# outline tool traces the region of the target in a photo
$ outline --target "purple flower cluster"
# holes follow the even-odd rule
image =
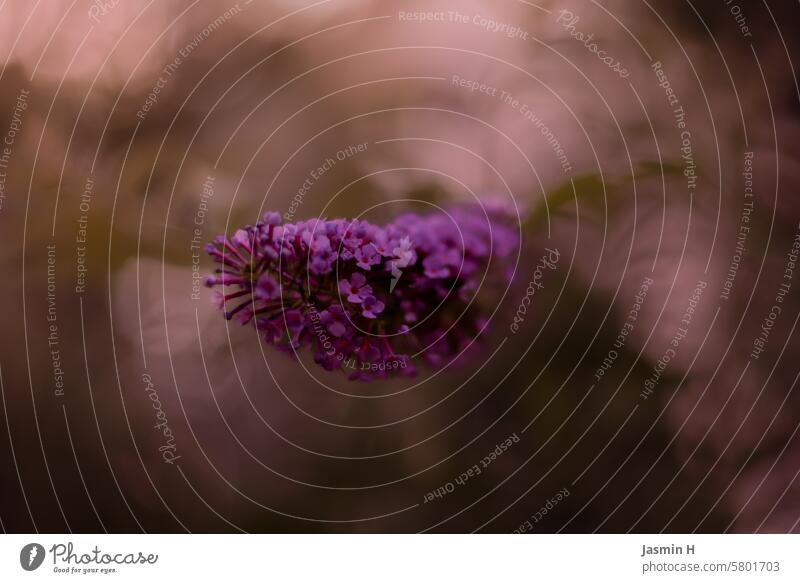
[[[359,220],[311,220],[295,223],[282,223],[279,213],[269,212],[258,224],[237,231],[231,238],[217,237],[206,250],[221,265],[207,281],[208,287],[225,286],[225,293],[217,292],[214,298],[228,319],[234,318],[242,324],[254,323],[267,343],[294,355],[303,346],[312,346],[316,362],[327,370],[349,371],[351,379],[369,380],[416,373],[411,357],[417,355],[431,366],[442,367],[457,358],[481,331],[487,316],[474,298],[490,264],[500,264],[508,274],[508,258],[520,242],[517,233],[500,213],[487,214],[479,207],[456,207],[446,214],[404,214],[383,227]]]

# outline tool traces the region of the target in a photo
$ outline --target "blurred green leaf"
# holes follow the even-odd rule
[[[564,209],[566,204],[579,201],[600,210],[605,210],[608,202],[625,190],[636,181],[641,181],[657,177],[670,178],[681,175],[681,167],[673,163],[642,162],[637,167],[633,175],[627,175],[620,177],[604,177],[598,173],[582,175],[567,182],[545,195],[544,200],[536,206],[528,217],[524,226],[529,229],[537,229],[546,223],[546,219]]]

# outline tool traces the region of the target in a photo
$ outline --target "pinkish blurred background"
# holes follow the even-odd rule
[[[343,532],[557,532],[787,532],[800,530],[800,465],[797,318],[799,203],[797,42],[790,28],[800,12],[795,3],[588,1],[388,1],[362,0],[195,2],[12,0],[0,3],[0,207],[1,315],[0,521],[7,532]],[[298,219],[360,215],[380,223],[413,206],[407,199],[443,204],[474,199],[515,205],[527,218],[514,284],[483,340],[485,356],[457,371],[379,383],[355,383],[265,349],[252,329],[227,326],[198,279],[213,268],[201,246],[272,209]],[[546,247],[561,253],[517,333],[509,331],[514,314]],[[481,475],[455,481],[476,464]],[[482,466],[500,443],[512,444]]]

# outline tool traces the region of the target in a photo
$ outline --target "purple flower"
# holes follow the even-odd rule
[[[283,317],[284,325],[289,341],[289,346],[292,348],[296,348],[300,346],[300,336],[304,330],[305,324],[305,318],[299,310],[291,309],[284,312]]]
[[[370,295],[363,299],[362,308],[362,315],[367,318],[374,319],[383,311],[385,307],[384,303],[378,300],[374,296]]]
[[[410,237],[406,236],[399,241],[397,246],[394,247],[392,253],[395,258],[395,262],[398,267],[403,268],[412,263],[415,257]]]
[[[423,261],[426,276],[435,279],[443,279],[457,272],[462,262],[462,257],[458,250],[453,248],[444,248],[439,250],[435,253],[426,257]]]
[[[459,356],[482,330],[488,311],[473,299],[485,277],[483,271],[497,264],[499,274],[486,280],[502,280],[510,270],[509,255],[520,244],[517,232],[509,227],[507,219],[495,213],[488,216],[478,207],[458,207],[448,210],[449,214],[404,214],[382,227],[361,220],[313,220],[282,224],[279,213],[267,213],[261,222],[236,231],[231,238],[218,237],[205,248],[219,266],[206,285],[231,288],[213,298],[228,319],[255,326],[266,343],[291,354],[308,346],[313,352],[315,361],[327,371],[345,370],[351,379],[370,380],[413,375],[416,370],[407,354],[418,354],[431,366],[441,367],[466,358]]]
[[[378,252],[376,247],[371,242],[355,251],[355,257],[357,260],[357,266],[364,270],[371,271],[371,266],[379,264],[382,260],[381,254]]]
[[[349,281],[345,279],[340,281],[339,286],[339,291],[343,294],[347,295],[347,300],[351,303],[359,304],[372,294],[372,287],[366,284],[366,277],[361,273],[356,272],[351,277]]]
[[[275,212],[267,212],[264,216],[264,223],[270,226],[279,225],[281,222],[281,217],[279,213]]]
[[[273,277],[266,273],[260,274],[255,291],[255,296],[259,299],[267,301],[277,299],[280,295],[280,287]]]
[[[333,305],[327,310],[323,311],[320,315],[320,321],[326,326],[328,331],[334,336],[338,338],[346,335],[348,331],[348,318],[343,308],[338,305]]]

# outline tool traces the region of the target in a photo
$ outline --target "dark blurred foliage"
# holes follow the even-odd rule
[[[741,372],[775,295],[798,223],[797,88],[790,59],[799,57],[790,26],[799,12],[795,3],[746,6],[768,94],[750,49],[721,3],[659,4],[659,18],[640,3],[618,0],[605,7],[626,21],[666,66],[691,116],[704,196],[687,199],[672,116],[635,43],[594,3],[578,2],[584,26],[631,64],[645,111],[623,85],[542,14],[523,5],[470,2],[459,8],[516,22],[568,56],[586,78],[537,43],[513,44],[479,29],[438,29],[377,18],[408,8],[402,2],[342,2],[293,16],[294,4],[253,2],[202,42],[173,74],[143,119],[138,115],[167,63],[230,5],[173,3],[148,12],[118,6],[89,32],[86,10],[55,1],[25,25],[30,3],[19,0],[0,9],[6,29],[24,40],[17,50],[3,43],[0,136],[9,126],[21,88],[31,90],[22,130],[14,142],[0,218],[2,424],[0,435],[0,520],[5,531],[214,532],[513,531],[564,487],[571,493],[534,531],[797,531],[798,492],[796,290],[788,298],[765,355]],[[215,179],[200,235],[203,240],[256,220],[265,209],[286,210],[299,186],[325,159],[349,144],[371,143],[365,156],[346,158],[316,182],[297,215],[351,216],[382,202],[403,198],[439,202],[511,192],[525,214],[542,208],[527,225],[518,273],[483,341],[487,360],[456,371],[428,371],[415,382],[352,383],[265,349],[252,329],[228,328],[207,299],[192,300],[192,241],[205,180]],[[456,73],[492,83],[526,99],[546,118],[573,158],[579,192],[564,179],[547,143],[500,103],[412,77],[448,77]],[[741,209],[742,151],[755,151],[756,212],[732,298],[714,312],[736,239]],[[692,289],[700,277],[709,280],[708,295],[689,338],[650,400],[638,396],[679,322]],[[558,247],[562,258],[516,336],[508,325],[545,247]],[[642,279],[651,272],[656,281],[633,334],[602,382],[593,375],[617,337]],[[63,397],[55,394],[48,314],[48,245],[54,245],[58,349],[66,384]],[[442,499],[424,503],[425,494],[457,478],[514,433],[522,439],[487,468]],[[179,463],[166,464],[144,375],[151,377],[173,433]],[[85,292],[75,294],[80,202],[91,179]],[[542,76],[577,113],[579,125],[546,88],[482,52]],[[379,221],[408,206],[394,202],[374,214]],[[460,51],[405,48],[411,46],[452,46]]]

